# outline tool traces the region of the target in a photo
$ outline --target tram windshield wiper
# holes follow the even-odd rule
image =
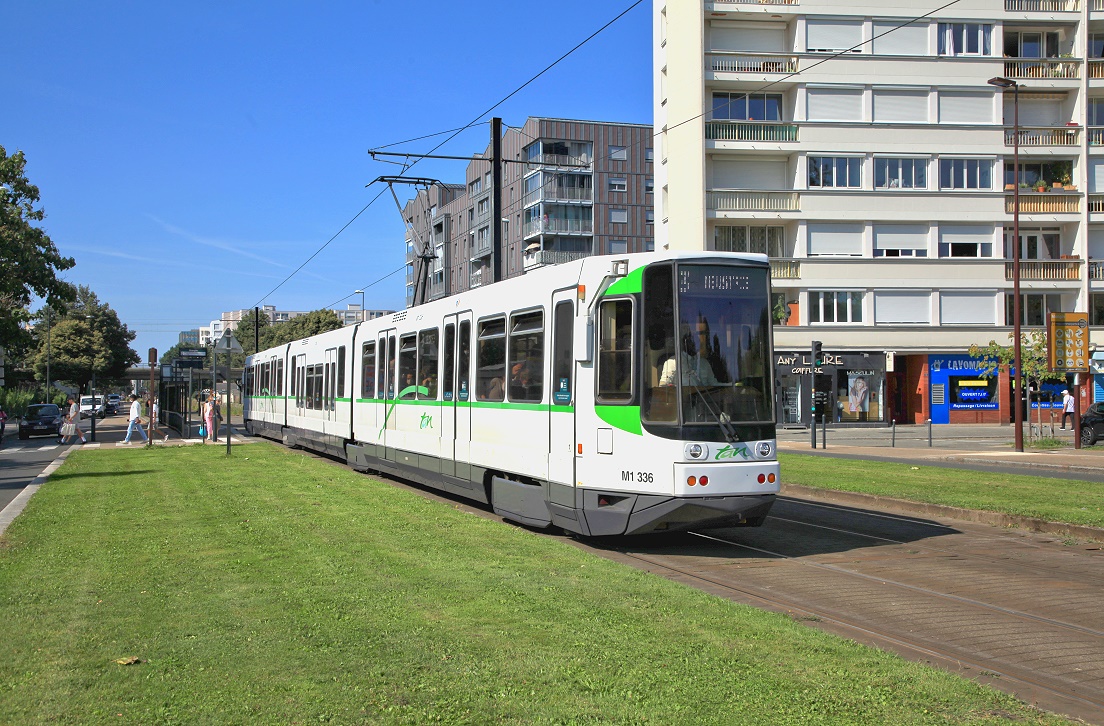
[[[739,437],[731,423],[731,417],[720,409],[719,405],[703,385],[695,370],[688,371],[691,384],[693,384],[710,414],[715,420],[729,444],[740,442]],[[693,383],[696,378],[697,383]]]

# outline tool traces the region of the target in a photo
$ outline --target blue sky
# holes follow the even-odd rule
[[[28,178],[40,188],[46,230],[62,252],[78,261],[64,278],[91,287],[138,336],[132,345],[143,357],[150,346],[163,351],[177,342],[178,331],[207,324],[223,311],[254,306],[358,213],[380,188],[364,186],[380,175],[401,173],[398,167],[371,160],[368,149],[465,125],[633,3],[562,0],[554,4],[485,1],[457,3],[362,0],[358,2],[86,3],[38,0],[5,6],[5,71],[1,78],[0,146],[26,152]],[[645,2],[495,111],[510,126],[536,116],[651,123],[651,3]],[[404,265],[403,227],[393,200],[386,193],[300,272],[262,302],[287,310],[311,310],[329,305]],[[368,308],[401,308],[405,297],[401,272],[366,290]],[[436,153],[468,156],[486,147],[490,128],[484,123],[465,132]],[[426,160],[408,173],[463,183],[465,163]],[[427,153],[444,135],[391,149]]]

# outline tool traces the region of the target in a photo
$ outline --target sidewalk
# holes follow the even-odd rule
[[[777,435],[778,447],[782,451],[918,461],[958,462],[1090,472],[1094,474],[1104,473],[1104,443],[1080,449],[1073,449],[1073,431],[1055,429],[1053,437],[1069,441],[1069,448],[1053,450],[1034,450],[1027,446],[1028,440],[1025,433],[1025,452],[1014,451],[1014,432],[1011,426],[993,425],[966,425],[944,424],[931,426],[931,444],[929,448],[929,426],[923,425],[898,425],[895,432],[889,427],[867,428],[842,428],[829,426],[827,433],[827,449],[821,447],[825,434],[818,426],[816,450],[811,448],[811,432],[807,429],[779,429]],[[1049,438],[1050,430],[1047,425],[1043,434]]]

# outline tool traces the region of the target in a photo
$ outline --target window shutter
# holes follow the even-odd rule
[[[780,29],[767,28],[723,27],[712,26],[710,30],[710,50],[719,50],[780,53],[786,52],[784,31]]]
[[[930,292],[875,292],[874,300],[875,308],[875,324],[914,323],[931,323]]]
[[[864,225],[851,223],[820,223],[808,225],[808,252],[809,256],[832,255],[861,256],[863,252],[863,239]]]
[[[994,239],[994,225],[957,225],[955,226],[945,226],[940,228],[940,242],[945,245],[955,243],[978,244],[992,243]]]
[[[1104,191],[1104,159],[1090,159],[1089,174],[1089,192],[1096,193]]]
[[[926,21],[920,21],[902,26],[900,21],[873,21],[873,54],[894,55],[925,56],[930,55],[928,38],[930,23]]]
[[[812,121],[862,121],[862,89],[852,89],[810,88],[807,92],[807,118]]]
[[[875,90],[873,94],[873,121],[878,122],[902,122],[925,123],[929,121],[928,103],[929,97],[928,91]]]
[[[791,188],[786,179],[786,161],[714,160],[712,165],[713,169],[713,189],[738,189],[783,190]]]
[[[996,324],[996,293],[992,291],[972,291],[968,292],[958,291],[945,291],[940,294],[941,324],[979,324],[992,325]]]
[[[950,92],[941,92],[939,99],[939,123],[974,124],[993,124],[993,106],[994,94],[987,92],[972,92],[968,93]]]
[[[883,250],[888,249],[920,249],[927,250],[929,227],[925,224],[919,225],[874,225],[874,248]]]
[[[809,19],[807,23],[807,51],[837,51],[850,49],[862,43],[862,20]]]
[[[1098,260],[1104,258],[1104,228],[1089,228],[1088,235],[1088,257]]]

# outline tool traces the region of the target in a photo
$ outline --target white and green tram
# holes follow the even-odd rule
[[[597,256],[546,268],[369,321],[263,351],[246,359],[245,418],[249,432],[344,458],[353,469],[387,473],[487,503],[502,517],[534,527],[556,526],[583,535],[624,535],[762,523],[780,488],[775,435],[769,264],[762,255],[662,252],[613,257]]]

